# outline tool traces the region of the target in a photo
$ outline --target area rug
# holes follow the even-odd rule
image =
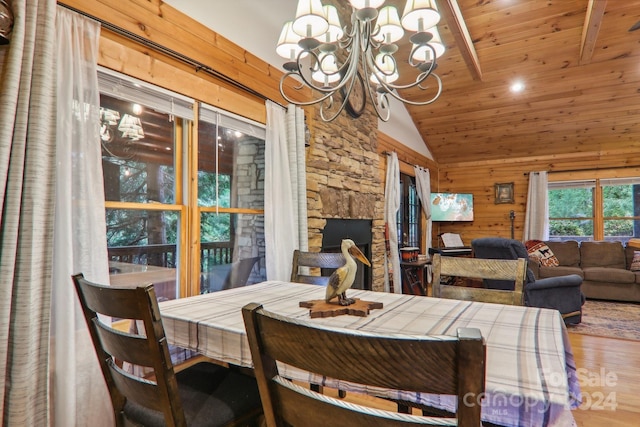
[[[568,332],[573,333],[636,340],[640,340],[640,304],[636,303],[628,303],[593,300],[588,300],[583,307],[582,322],[577,325],[568,325]]]

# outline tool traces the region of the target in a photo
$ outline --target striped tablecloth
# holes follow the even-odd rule
[[[252,362],[240,309],[249,302],[259,303],[272,312],[329,326],[381,333],[419,335],[456,335],[457,327],[474,327],[480,329],[487,345],[486,395],[483,402],[482,419],[505,426],[574,426],[571,409],[578,407],[580,400],[580,389],[575,372],[575,365],[565,326],[559,313],[554,310],[492,304],[356,290],[349,290],[348,296],[384,303],[384,308],[372,311],[368,317],[344,316],[310,319],[308,309],[299,307],[299,302],[323,298],[325,291],[323,287],[285,282],[269,281],[250,286],[170,301],[161,302],[160,307],[167,337],[170,343],[194,350],[209,357],[237,365],[251,367]],[[325,379],[323,384],[349,391],[357,391],[398,399],[414,401],[453,411],[456,399],[452,396],[419,395],[391,390],[366,389],[354,384],[329,382]],[[323,379],[286,371],[284,375],[304,381],[323,383]],[[429,360],[416,361],[416,370],[422,364],[428,369]]]

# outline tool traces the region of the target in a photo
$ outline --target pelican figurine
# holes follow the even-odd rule
[[[341,245],[341,251],[346,261],[344,265],[335,270],[329,278],[329,282],[326,288],[326,296],[325,301],[328,302],[338,295],[338,301],[340,305],[345,306],[353,304],[356,300],[346,297],[346,290],[352,286],[355,279],[357,269],[357,265],[354,257],[368,266],[372,266],[369,261],[351,239],[343,239]]]

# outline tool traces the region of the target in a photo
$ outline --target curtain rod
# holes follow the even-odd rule
[[[555,173],[576,172],[597,171],[601,170],[620,169],[634,168],[638,168],[638,166],[616,166],[618,167],[602,168],[582,168],[562,170],[550,171],[545,171],[548,173]],[[531,173],[537,173],[540,171],[536,171],[532,172],[524,172],[523,175],[526,176],[530,174]]]
[[[106,29],[159,52],[193,67],[196,72],[202,71],[223,81],[233,86],[249,93],[263,100],[269,100],[279,105],[284,108],[287,108],[280,103],[271,99],[265,95],[249,87],[202,63],[176,51],[168,48],[108,22],[63,3],[58,3],[62,6],[79,14],[99,22]]]
[[[398,161],[399,161],[406,164],[410,166],[417,167],[424,169],[428,169],[425,167],[410,163],[399,158],[398,157]],[[391,154],[391,152],[387,151],[383,151],[382,154],[385,155]]]

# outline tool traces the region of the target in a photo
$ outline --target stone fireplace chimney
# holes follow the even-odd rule
[[[309,220],[309,248],[313,251],[320,251],[322,247],[323,230],[328,219],[358,219],[371,221],[371,256],[372,290],[383,290],[384,260],[384,173],[380,169],[377,151],[377,117],[369,104],[367,110],[361,117],[354,119],[343,112],[332,122],[326,123],[321,120],[317,109],[308,109],[307,113],[311,136],[310,146],[306,149],[308,214]]]

